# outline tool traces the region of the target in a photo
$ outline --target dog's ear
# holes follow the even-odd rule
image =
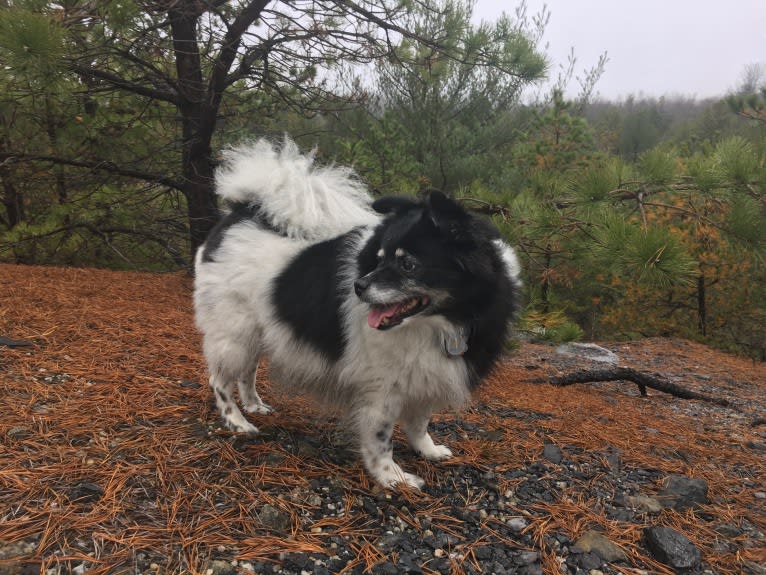
[[[387,196],[374,201],[372,205],[373,210],[381,214],[397,213],[401,213],[420,206],[418,202],[411,198],[400,196]]]
[[[431,220],[435,227],[451,241],[457,243],[471,243],[471,237],[470,224],[471,216],[456,202],[440,191],[431,191],[427,200],[428,213]]]

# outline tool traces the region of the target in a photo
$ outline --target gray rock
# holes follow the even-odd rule
[[[290,516],[286,513],[269,504],[265,504],[258,514],[258,518],[265,527],[279,533],[285,533],[289,531],[291,526]]]
[[[608,562],[623,561],[627,558],[625,552],[618,546],[600,533],[590,530],[583,534],[575,543],[575,547],[585,553],[593,552],[597,554],[604,560]]]
[[[574,564],[582,569],[589,571],[600,567],[604,561],[598,553],[592,552],[587,552],[577,555],[575,555]]]
[[[222,560],[211,560],[207,565],[205,572],[208,575],[236,575],[237,570],[230,562]]]
[[[7,542],[0,539],[0,575],[15,575],[26,572],[32,573],[33,566],[25,561],[34,551],[36,547],[36,543],[31,541]],[[39,565],[34,566],[39,568]]]
[[[506,522],[509,528],[516,533],[520,533],[522,531],[527,527],[528,523],[525,519],[519,517],[515,517],[510,519]]]
[[[637,495],[635,496],[627,496],[625,500],[629,507],[641,512],[658,513],[662,510],[662,505],[657,499],[649,496],[641,495]]]
[[[670,528],[662,526],[653,526],[644,529],[644,540],[647,548],[655,559],[676,569],[693,569],[701,563],[701,553],[686,536]]]
[[[520,565],[530,565],[538,562],[539,558],[539,553],[535,551],[522,551],[516,559],[516,563]]]
[[[668,483],[664,490],[659,493],[658,498],[661,503],[664,507],[681,511],[707,503],[708,484],[705,480],[698,478],[691,478],[683,476],[673,475],[669,477]]]
[[[379,574],[384,575],[398,575],[400,572],[399,568],[394,564],[390,562],[384,562],[378,564],[374,566],[372,571],[375,575]]]
[[[18,347],[26,347],[31,346],[34,344],[28,341],[22,340],[15,340],[4,336],[0,336],[0,346],[4,346],[13,348]]]
[[[613,365],[617,365],[619,361],[618,356],[609,350],[597,345],[590,343],[568,343],[559,346],[556,350],[556,353],[566,356],[574,356],[580,359],[586,359],[597,362]]]
[[[544,446],[543,457],[549,461],[556,464],[560,463],[562,459],[562,453],[559,447],[554,444],[546,443]]]
[[[606,460],[610,468],[613,473],[619,473],[622,467],[622,451],[610,445],[606,451]]]

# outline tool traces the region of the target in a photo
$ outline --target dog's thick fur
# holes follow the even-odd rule
[[[204,351],[218,408],[227,427],[237,432],[256,433],[258,429],[243,416],[234,400],[235,382],[244,410],[261,415],[271,411],[255,390],[255,375],[259,358],[268,357],[274,381],[302,390],[348,411],[367,470],[385,488],[401,482],[420,488],[424,481],[404,471],[393,461],[391,436],[396,422],[400,422],[413,448],[427,459],[442,460],[451,456],[449,448],[435,444],[426,429],[433,410],[465,406],[472,388],[486,375],[501,352],[517,303],[519,266],[514,253],[488,222],[469,213],[437,191],[422,202],[404,198],[384,198],[372,203],[364,187],[348,168],[313,166],[313,155],[301,155],[294,143],[286,139],[280,149],[263,140],[228,152],[216,177],[217,192],[230,208],[196,256],[195,305],[197,324],[204,337]]]

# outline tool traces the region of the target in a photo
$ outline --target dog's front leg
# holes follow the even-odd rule
[[[402,418],[402,426],[414,451],[423,457],[430,460],[437,461],[441,461],[450,458],[453,454],[447,446],[435,444],[427,429],[431,414],[431,409],[422,409],[410,408],[403,413]]]
[[[405,472],[400,466],[393,461],[393,454],[392,437],[394,425],[398,416],[399,406],[386,401],[381,407],[366,406],[356,412],[356,422],[359,438],[361,455],[366,468],[375,480],[379,482],[383,487],[390,488],[397,484],[404,483],[419,490],[426,483],[417,475]]]

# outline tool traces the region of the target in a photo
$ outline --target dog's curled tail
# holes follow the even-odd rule
[[[313,240],[328,239],[344,233],[357,226],[374,224],[379,220],[370,207],[371,200],[365,187],[351,169],[332,165],[323,167],[313,165],[315,152],[302,154],[295,143],[286,136],[280,147],[265,139],[229,149],[223,153],[223,162],[216,174],[216,190],[218,195],[232,204],[245,204],[258,207],[258,213],[274,228],[291,238]]]

